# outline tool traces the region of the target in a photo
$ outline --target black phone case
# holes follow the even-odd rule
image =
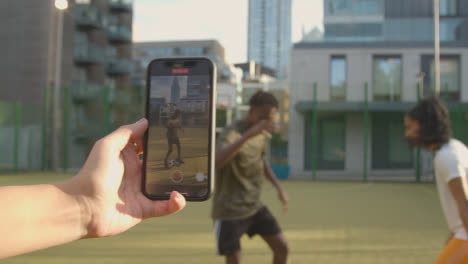
[[[152,60],[147,67],[145,95],[145,116],[149,121],[149,104],[151,76],[151,65],[156,62],[160,62],[164,63],[168,62],[176,62],[178,63],[203,60],[208,61],[211,67],[211,94],[210,115],[209,126],[210,130],[209,137],[209,148],[208,181],[208,192],[206,195],[198,197],[190,196],[184,196],[187,201],[204,201],[208,200],[212,193],[214,188],[214,158],[215,152],[214,148],[216,111],[216,66],[209,58],[201,57],[187,57],[183,58],[160,58]],[[155,195],[146,192],[146,169],[148,141],[148,131],[146,131],[144,137],[144,147],[142,173],[142,193],[148,198],[152,200],[170,200],[170,195]]]

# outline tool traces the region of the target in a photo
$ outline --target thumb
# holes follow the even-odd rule
[[[170,196],[170,200],[161,200],[151,201],[152,203],[152,209],[150,214],[149,217],[158,217],[175,213],[181,210],[185,207],[186,203],[184,196],[179,193],[175,191],[173,191]]]

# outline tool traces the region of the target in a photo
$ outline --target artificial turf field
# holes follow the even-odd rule
[[[362,264],[395,263],[411,264],[416,263],[433,263],[442,247],[448,232],[439,203],[435,186],[431,184],[364,183],[282,181],[290,199],[290,212],[283,216],[276,192],[269,183],[265,183],[263,200],[277,218],[290,244],[292,263]],[[64,263],[208,263],[223,263],[223,258],[215,255],[215,246],[211,220],[209,216],[211,202],[196,203],[192,202],[182,211],[175,215],[147,220],[123,234],[114,237],[99,239],[89,239],[4,260],[0,263],[22,263],[41,264]],[[71,174],[35,173],[31,174],[0,175],[0,185],[15,185],[51,182],[62,180],[72,176]],[[249,239],[244,236],[242,240],[243,263],[271,263],[270,251],[260,238]]]

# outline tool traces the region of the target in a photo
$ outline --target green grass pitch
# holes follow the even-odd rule
[[[288,214],[282,214],[275,189],[266,181],[264,188],[263,200],[277,218],[290,244],[292,263],[356,264],[401,263],[433,263],[442,248],[448,232],[441,210],[435,186],[430,184],[361,183],[287,181],[282,181],[290,197],[290,210]],[[65,263],[142,263],[223,263],[224,259],[215,255],[215,245],[210,216],[211,201],[199,203],[195,202],[188,203],[186,208],[178,214],[166,217],[147,220],[119,236],[100,239],[88,239],[0,261],[0,263],[25,263],[42,264]],[[271,254],[265,243],[258,237],[249,240],[246,236],[242,238],[243,263],[271,263]],[[58,181],[71,177],[71,174],[31,173],[32,174],[0,175],[0,185],[16,185],[42,183]]]

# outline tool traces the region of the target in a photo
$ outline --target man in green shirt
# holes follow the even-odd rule
[[[265,139],[272,136],[267,132],[275,130],[275,119],[278,114],[278,102],[272,94],[259,91],[250,100],[250,109],[246,118],[237,122],[223,131],[217,141],[216,160],[216,183],[213,201],[212,216],[215,222],[215,231],[217,242],[218,254],[226,256],[226,263],[240,263],[241,258],[240,241],[241,236],[246,233],[251,237],[258,233],[265,240],[272,250],[274,255],[273,263],[288,263],[288,255],[289,251],[287,242],[275,218],[261,202],[260,197],[262,183],[265,177],[276,187],[285,213],[288,207],[288,197],[264,157],[266,145]]]
[[[169,169],[168,159],[170,155],[172,152],[172,145],[176,144],[177,148],[177,155],[178,155],[176,160],[179,164],[183,164],[184,162],[181,158],[181,147],[179,138],[177,130],[180,129],[183,133],[184,131],[180,123],[181,113],[181,111],[176,109],[171,118],[166,124],[167,131],[166,133],[168,145],[168,151],[166,155],[164,160],[165,168]]]

